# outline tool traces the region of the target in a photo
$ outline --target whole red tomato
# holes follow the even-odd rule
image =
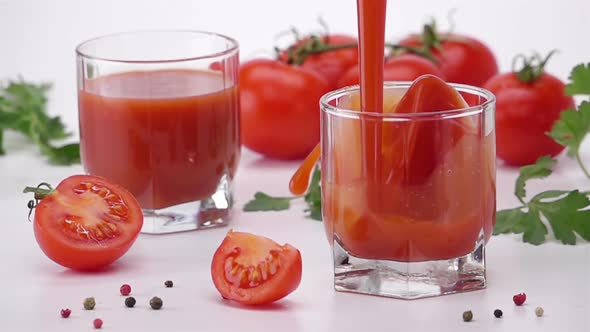
[[[252,150],[272,158],[283,159],[296,159],[301,158],[308,154],[319,141],[320,133],[320,121],[319,100],[321,96],[330,90],[330,86],[325,78],[316,72],[299,66],[286,64],[276,60],[259,59],[244,63],[240,68],[241,131],[243,144]]]
[[[305,38],[297,42],[288,49],[280,54],[279,59],[284,62],[292,64],[297,64],[304,68],[312,70],[318,73],[328,81],[331,89],[336,88],[338,82],[342,75],[352,67],[356,67],[358,63],[358,56],[357,39],[351,36],[336,34],[331,34],[318,37],[313,36]]]
[[[547,135],[562,111],[576,106],[573,98],[565,95],[564,90],[564,83],[556,77],[543,71],[543,68],[532,69],[530,67],[519,72],[513,72],[496,75],[487,82],[484,87],[496,95],[496,123],[497,153],[498,157],[510,165],[520,166],[534,163],[540,157],[546,155],[556,156],[565,148]],[[528,72],[529,76],[522,76]]]
[[[35,215],[33,224],[35,237],[41,249],[50,259],[63,266],[78,270],[93,270],[102,268],[112,263],[125,254],[137,238],[143,224],[143,215],[139,204],[133,195],[124,188],[99,177],[87,175],[74,175],[65,179],[55,188],[27,188],[26,192],[36,192],[35,198],[41,198],[35,208]]]
[[[441,70],[431,61],[421,56],[412,54],[404,54],[387,59],[384,64],[384,81],[413,81],[423,75],[430,74],[438,77],[444,80],[445,78]],[[359,84],[359,70],[357,66],[349,69],[341,78],[338,83],[338,87],[342,87],[352,85]]]
[[[448,82],[472,85],[481,87],[489,79],[493,76],[498,73],[498,68],[497,61],[492,51],[481,41],[473,37],[468,36],[455,33],[447,33],[441,34],[437,33],[434,24],[426,25],[422,35],[412,35],[400,41],[399,44],[404,46],[421,48],[422,47],[428,47],[437,60],[438,65]]]

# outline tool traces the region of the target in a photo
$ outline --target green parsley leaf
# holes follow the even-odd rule
[[[540,245],[545,241],[545,237],[548,233],[547,227],[545,225],[541,220],[539,215],[539,211],[533,208],[530,208],[524,219],[519,222],[519,227],[523,227],[523,241],[535,245]]]
[[[590,201],[587,196],[581,193],[577,189],[556,200],[548,201],[544,201],[533,199],[528,205],[537,209],[543,214],[550,224],[556,239],[560,240],[563,244],[568,244],[572,245],[576,244],[576,237],[575,232],[579,233],[584,239],[589,239],[590,233],[590,210],[583,210],[590,205]]]
[[[308,207],[304,210],[307,212],[309,217],[315,220],[322,221],[321,205],[321,190],[320,186],[321,174],[319,167],[315,167],[312,174],[309,188],[307,192],[304,196],[283,197],[274,197],[261,192],[256,192],[254,199],[251,200],[244,205],[243,210],[248,212],[255,211],[277,211],[290,209],[290,200],[303,198]]]
[[[523,233],[523,241],[533,244],[538,245],[545,241],[545,236],[547,233],[547,228],[540,219],[538,210],[534,209],[530,209],[526,212],[522,212],[522,208],[517,208],[513,209],[503,210],[497,213],[496,220],[496,224],[494,228],[493,234],[496,235],[504,233],[513,233],[518,234]]]
[[[565,86],[565,93],[570,96],[582,94],[583,95],[590,95],[590,63],[586,64],[580,64],[574,67],[570,74],[569,78],[571,82]]]
[[[308,191],[304,197],[305,202],[309,205],[305,212],[309,212],[309,217],[315,220],[322,221],[321,204],[321,186],[320,188],[321,173],[320,168],[316,166],[313,171]]]
[[[507,233],[523,233],[526,227],[522,224],[522,220],[526,219],[526,213],[521,210],[521,208],[515,208],[513,209],[509,209],[498,211],[496,215],[496,223],[493,232],[494,236],[495,235]]]
[[[252,200],[246,203],[243,208],[244,211],[275,211],[286,210],[290,208],[290,201],[294,197],[276,197],[270,196],[262,192],[257,192]]]
[[[575,156],[578,154],[580,146],[582,142],[590,130],[590,103],[584,100],[578,107],[577,111],[572,109],[561,112],[560,117],[554,124],[549,134],[555,141],[564,146],[568,147],[568,155]]]
[[[4,133],[1,127],[0,129],[0,155],[4,155],[6,153],[3,146]],[[1,124],[1,120],[0,122]]]
[[[16,82],[9,82],[5,88],[0,87],[0,129],[2,133],[6,130],[14,130],[30,138],[48,158],[51,163],[62,165],[68,165],[80,162],[79,144],[70,144],[59,147],[52,146],[51,140],[68,138],[70,135],[59,117],[50,117],[46,112],[47,100],[47,93],[51,86],[47,84],[34,84],[22,81]],[[0,154],[5,153],[2,137],[0,137]]]
[[[515,194],[519,201],[524,204],[524,198],[526,195],[525,185],[527,180],[538,178],[544,178],[548,176],[553,172],[551,168],[555,165],[557,161],[549,156],[544,156],[539,158],[538,158],[535,164],[524,166],[520,168],[520,173],[516,181],[515,188]]]

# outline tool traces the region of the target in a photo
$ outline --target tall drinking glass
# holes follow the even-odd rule
[[[327,94],[321,98],[321,130],[322,211],[327,236],[333,249],[335,290],[411,299],[433,296],[484,288],[486,284],[485,271],[485,243],[490,237],[495,219],[495,131],[494,124],[495,98],[489,91],[470,86],[451,84],[463,97],[470,106],[462,109],[423,113],[381,113],[359,112],[359,86],[344,88]],[[386,83],[384,87],[384,110],[392,110],[411,83]],[[368,164],[364,157],[369,150],[376,160]],[[373,138],[366,134],[366,128],[372,128]]]
[[[240,157],[238,78],[238,44],[234,39],[214,33],[195,31],[141,31],[109,35],[86,41],[77,47],[78,104],[82,162],[87,173],[104,177],[127,188],[136,197],[144,211],[143,233],[166,233],[222,225],[229,221],[232,204],[232,183]]]

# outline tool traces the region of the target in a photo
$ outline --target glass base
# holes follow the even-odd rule
[[[177,205],[163,209],[143,209],[144,221],[141,232],[148,234],[161,234],[195,230],[228,225],[231,215],[231,210],[233,203],[233,197],[230,182],[227,176],[223,176],[220,181],[216,191],[210,197],[201,200]]]
[[[479,242],[475,250],[467,255],[453,259],[432,261],[414,262],[402,262],[383,260],[375,260],[359,258],[351,255],[335,240],[334,245],[334,283],[336,291],[351,292],[410,300],[482,289],[486,288],[485,263],[485,249],[483,240]]]

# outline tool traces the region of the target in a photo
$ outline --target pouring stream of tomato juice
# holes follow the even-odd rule
[[[359,46],[360,92],[362,112],[368,112],[383,113],[383,71],[385,38],[386,0],[357,0],[357,10]],[[366,121],[362,124],[361,133],[363,150],[362,172],[375,189],[379,188],[380,179],[381,137],[380,122],[371,123]],[[313,168],[320,156],[321,149],[319,143],[306,158],[291,178],[289,187],[292,194],[301,195],[305,193],[309,184],[309,179]],[[378,190],[368,190],[368,192],[378,196]],[[369,198],[370,205],[380,200]]]

